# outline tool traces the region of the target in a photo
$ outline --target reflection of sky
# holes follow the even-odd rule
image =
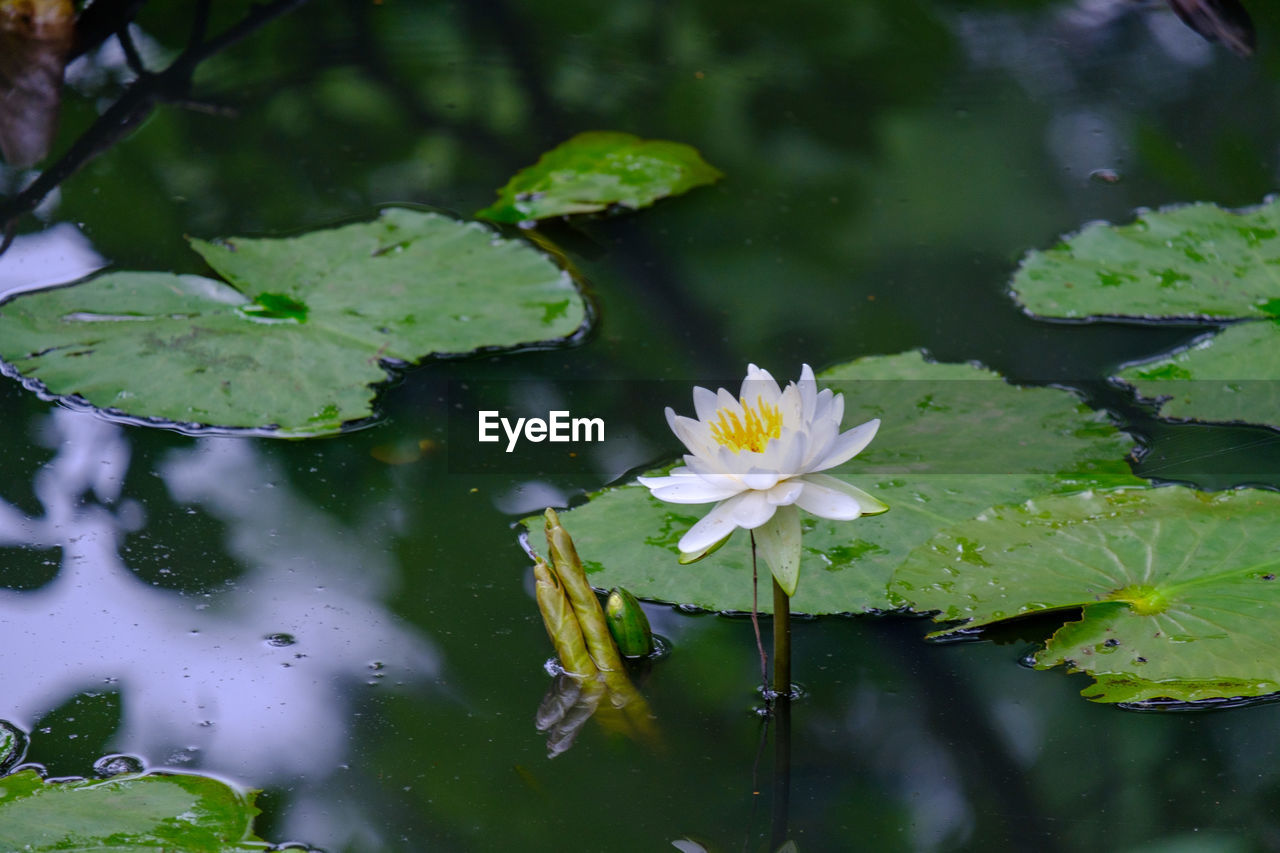
[[[74,281],[104,266],[106,262],[91,246],[90,242],[73,224],[61,223],[41,232],[16,237],[11,245],[0,258],[0,299],[10,293]]]
[[[112,686],[121,696],[122,720],[112,747],[144,756],[151,765],[169,764],[225,773],[254,785],[318,786],[345,761],[348,750],[347,724],[353,701],[375,675],[389,684],[434,677],[439,665],[429,643],[399,623],[382,605],[394,573],[390,557],[371,532],[346,527],[304,501],[248,440],[206,439],[170,455],[158,472],[178,502],[197,506],[226,525],[228,550],[246,569],[227,589],[208,594],[186,594],[149,585],[124,566],[117,549],[125,533],[143,523],[141,508],[120,494],[130,454],[124,430],[91,415],[59,409],[45,422],[45,443],[58,449],[56,457],[36,476],[35,491],[44,507],[44,516],[31,518],[0,500],[0,544],[63,548],[62,569],[50,583],[35,591],[0,590],[0,617],[6,653],[0,657],[0,716],[28,728],[42,715],[80,692]],[[293,645],[275,645],[267,636],[292,634]],[[322,812],[325,804],[301,802],[302,812]],[[289,828],[314,839],[314,832],[288,819]],[[199,573],[199,565],[174,569]]]

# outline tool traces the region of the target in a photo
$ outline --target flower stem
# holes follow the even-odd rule
[[[764,649],[758,616],[758,601],[757,552],[754,531],[749,531],[751,548],[752,568],[753,600],[751,618],[760,657],[762,688],[767,702],[768,696],[768,682],[767,657]]]
[[[772,585],[773,591],[773,637],[774,655],[773,691],[775,699],[788,700],[791,695],[791,657],[790,598],[774,578]]]

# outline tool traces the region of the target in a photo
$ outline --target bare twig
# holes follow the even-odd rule
[[[165,70],[153,73],[145,72],[53,163],[23,190],[0,204],[0,218],[6,235],[0,253],[10,245],[18,217],[34,210],[49,193],[90,161],[122,140],[161,102],[178,102],[189,104],[188,92],[195,67],[202,61],[239,42],[266,24],[302,5],[307,0],[281,0],[255,5],[243,19],[215,37],[203,41],[209,10],[208,0],[203,0],[197,5],[190,44]]]
[[[131,70],[139,77],[145,76],[149,73],[135,44],[129,31],[129,25],[127,22],[115,33],[125,55],[126,62]]]

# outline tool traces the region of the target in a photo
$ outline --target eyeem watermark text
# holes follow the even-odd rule
[[[512,452],[521,438],[536,443],[544,441],[565,443],[570,442],[604,442],[604,422],[602,418],[572,417],[568,410],[550,411],[546,419],[538,418],[519,418],[514,421],[501,416],[498,410],[480,410],[478,414],[478,442],[500,442],[499,427],[507,439],[506,453]]]

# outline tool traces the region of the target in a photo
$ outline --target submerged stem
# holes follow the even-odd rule
[[[752,566],[752,595],[753,601],[752,605],[751,618],[760,658],[762,685],[766,701],[768,697],[768,682],[767,659],[763,644],[758,615],[758,601],[757,552],[754,531],[749,531],[751,548]]]
[[[774,578],[772,583],[773,593],[773,655],[774,663],[773,686],[774,698],[786,701],[791,697],[791,657],[790,598]]]

